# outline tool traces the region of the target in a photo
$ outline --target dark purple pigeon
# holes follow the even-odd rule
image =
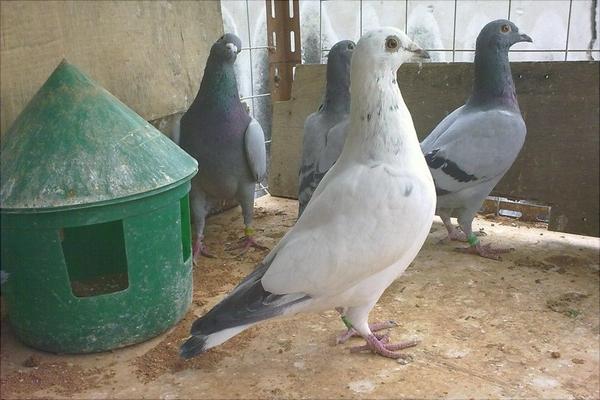
[[[250,246],[261,247],[254,240],[252,226],[255,185],[263,179],[266,173],[266,155],[264,133],[259,123],[248,114],[239,97],[236,78],[233,65],[242,46],[239,38],[232,34],[225,34],[213,44],[206,65],[199,91],[194,101],[182,118],[180,124],[180,146],[198,161],[199,172],[192,180],[190,199],[196,234],[193,247],[194,258],[199,254],[211,256],[203,242],[203,234],[206,215],[212,206],[223,200],[236,200],[241,204],[245,227],[245,235],[240,244],[244,253]]]

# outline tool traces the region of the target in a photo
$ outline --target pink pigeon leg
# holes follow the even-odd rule
[[[402,342],[395,344],[391,344],[387,343],[387,340],[380,340],[375,335],[371,334],[365,337],[366,343],[365,345],[353,347],[349,350],[353,353],[364,351],[370,351],[381,356],[394,359],[404,358],[409,357],[402,353],[397,353],[396,351],[416,346],[419,342],[415,340]]]
[[[457,248],[456,250],[460,252],[468,253],[473,254],[477,254],[482,257],[496,260],[500,260],[500,254],[508,253],[512,250],[508,248],[492,248],[490,244],[482,245],[479,240],[475,234],[471,233],[468,237],[468,241],[470,246],[467,248]]]
[[[369,325],[369,329],[374,332],[395,327],[399,326],[394,320],[388,320],[390,321],[378,322]],[[355,329],[350,327],[348,330],[342,333],[338,336],[336,340],[336,344],[342,344],[346,342],[353,337],[362,337]]]
[[[196,259],[197,256],[200,255],[210,258],[215,258],[215,256],[209,252],[207,247],[204,243],[203,240],[204,236],[199,236],[194,240],[193,247],[193,259]]]
[[[269,248],[258,243],[254,238],[254,229],[248,226],[244,230],[245,236],[241,238],[239,242],[235,245],[228,248],[230,250],[241,249],[240,255],[245,254],[251,247],[256,248],[260,250],[269,250]]]

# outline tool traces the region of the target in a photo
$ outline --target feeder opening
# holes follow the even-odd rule
[[[67,268],[73,294],[77,297],[89,297],[104,294],[117,292],[127,289],[129,285],[127,267],[127,261],[122,221],[119,220],[100,224],[66,228],[61,229],[60,234],[63,253]]]

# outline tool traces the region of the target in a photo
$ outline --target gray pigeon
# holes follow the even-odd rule
[[[466,103],[443,119],[425,140],[420,144],[434,179],[438,196],[437,211],[448,231],[449,239],[469,242],[470,247],[463,250],[498,260],[499,254],[508,250],[491,248],[489,244],[483,246],[472,230],[472,221],[485,199],[514,162],[525,140],[526,128],[518,104],[508,57],[508,49],[515,43],[532,41],[530,37],[521,33],[513,23],[507,20],[497,20],[487,24],[477,38],[475,60],[475,75],[472,94]],[[462,232],[458,231],[451,223],[452,216],[457,217]]]
[[[250,246],[261,247],[254,241],[252,226],[255,185],[263,179],[266,173],[266,154],[263,130],[257,121],[249,116],[239,98],[233,65],[241,48],[241,40],[233,34],[225,34],[215,42],[211,49],[206,65],[199,91],[191,106],[183,116],[180,123],[180,146],[198,161],[199,172],[192,180],[190,200],[193,213],[196,237],[193,248],[194,258],[198,253],[210,256],[203,242],[203,233],[206,215],[212,205],[221,200],[236,199],[242,207],[245,228],[245,236],[240,245],[246,251]]]
[[[425,241],[432,223],[435,209],[435,187],[426,163],[420,151],[412,119],[396,83],[396,72],[401,64],[415,56],[426,57],[427,53],[418,47],[401,31],[394,28],[384,28],[364,34],[357,45],[352,63],[352,81],[351,118],[346,142],[338,160],[325,176],[298,221],[251,274],[209,312],[192,324],[191,337],[181,346],[181,355],[186,358],[202,353],[261,321],[300,312],[317,312],[337,308],[347,325],[368,342],[353,351],[370,351],[386,357],[399,358],[403,355],[394,351],[416,343],[389,344],[385,336],[376,336],[368,322],[368,314],[384,291],[410,264]]]
[[[328,55],[326,82],[326,88],[322,103],[317,111],[308,116],[304,124],[303,147],[301,165],[299,173],[299,191],[298,195],[300,216],[308,203],[314,191],[329,168],[317,170],[317,164],[328,142],[329,131],[337,124],[347,119],[350,108],[350,62],[356,44],[348,39],[337,43],[332,47]],[[333,161],[329,167],[333,164],[342,151],[343,141],[338,138],[329,148],[330,157],[334,157]],[[345,138],[345,132],[341,133]]]

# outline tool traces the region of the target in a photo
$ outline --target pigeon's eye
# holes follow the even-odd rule
[[[399,44],[398,39],[394,37],[388,37],[386,40],[385,45],[387,50],[396,51],[397,51]]]
[[[347,49],[349,50],[353,50],[354,48],[354,44],[350,43],[349,45],[348,43]]]
[[[507,24],[505,24],[501,26],[501,32],[506,33],[510,31],[511,29],[509,25]]]

